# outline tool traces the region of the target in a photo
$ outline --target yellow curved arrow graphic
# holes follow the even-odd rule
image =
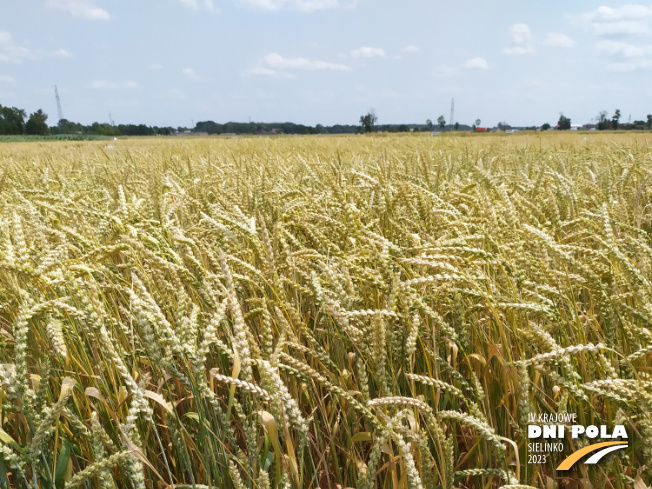
[[[590,445],[579,450],[570,455],[558,465],[557,470],[569,470],[579,459],[588,454],[595,451],[605,447],[617,445],[622,445],[626,446],[628,444],[626,442],[618,441],[612,442],[604,442]]]

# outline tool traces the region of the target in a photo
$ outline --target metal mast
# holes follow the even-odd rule
[[[450,120],[451,130],[453,129],[454,123],[454,99],[453,97],[451,103]]]
[[[57,104],[58,116],[59,123],[64,119],[59,96],[57,87],[55,84],[55,96]]]

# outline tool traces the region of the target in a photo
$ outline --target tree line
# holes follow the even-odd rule
[[[63,134],[102,135],[103,136],[135,136],[170,135],[187,129],[181,128],[150,126],[143,124],[122,124],[116,125],[95,122],[89,125],[69,121],[65,119],[58,121],[57,125],[51,127],[47,125],[48,116],[41,108],[28,116],[26,110],[18,108],[0,105],[0,135],[30,135],[41,136]]]
[[[48,116],[40,109],[28,116],[26,110],[13,107],[7,107],[0,105],[0,135],[20,135],[24,134],[33,135],[44,135],[49,134],[49,128],[46,122]]]
[[[210,120],[199,122],[194,127],[193,132],[212,135],[231,134],[265,135],[280,134],[352,134],[370,132],[416,132],[432,130],[432,124],[385,124],[379,125],[367,118],[358,125],[349,125],[339,124],[327,126],[320,124],[310,126],[288,122],[280,123],[261,123],[257,122],[239,123],[235,122],[219,123]],[[470,126],[462,126],[458,125],[459,130],[469,130]]]
[[[86,134],[106,136],[140,136],[171,135],[177,133],[187,128],[181,128],[150,126],[143,124],[121,124],[115,125],[107,123],[101,123],[95,122],[89,125],[84,125],[63,119],[55,126],[51,128],[51,134]]]
[[[237,122],[217,123],[211,120],[198,122],[193,129],[193,132],[200,133],[205,133],[210,135],[231,134],[247,134],[251,135],[262,134],[303,134],[352,133],[356,133],[356,126],[344,125],[324,126],[318,123],[315,127],[288,122],[280,123],[267,123],[253,122],[241,123]]]
[[[616,109],[610,119],[607,111],[601,111],[595,119],[595,123],[586,124],[588,129],[607,130],[652,130],[652,114],[647,114],[647,120],[636,120],[626,123],[620,123],[621,113],[620,109]],[[472,126],[461,125],[457,122],[448,126],[444,116],[440,115],[437,119],[437,126],[428,118],[425,125],[401,125],[399,130],[421,131],[431,131],[437,129],[442,130],[462,131],[469,130],[474,131],[480,128],[481,120],[477,118]],[[373,109],[359,118],[359,131],[364,133],[385,131],[396,132],[396,125],[393,131],[386,125],[378,125],[375,113]],[[554,128],[548,121],[539,126],[526,126],[521,129],[528,130],[571,130],[572,126],[570,118],[560,113],[558,121]],[[513,127],[504,121],[500,121],[492,128],[501,131],[509,130]]]
[[[197,122],[193,128],[149,126],[145,124],[113,124],[96,122],[86,125],[61,118],[55,126],[47,126],[48,115],[39,109],[28,116],[24,109],[0,105],[0,135],[64,135],[136,136],[170,135],[182,133],[217,135],[224,134],[261,135],[288,134],[350,134],[376,132],[417,132],[438,130],[473,131],[480,127],[482,121],[478,118],[471,126],[458,123],[448,125],[443,115],[436,118],[436,125],[428,118],[424,124],[378,124],[378,118],[373,109],[361,116],[357,125],[338,124],[327,126],[320,124],[312,126],[287,122],[280,123],[240,122],[217,123],[211,120]],[[647,115],[647,120],[636,120],[630,123],[620,123],[621,111],[617,108],[610,118],[607,111],[601,111],[595,119],[596,123],[589,126],[599,130],[639,129],[652,129],[652,114]],[[571,130],[571,119],[561,113],[556,126],[552,127],[549,123],[523,128],[534,130],[546,130],[550,129]],[[508,130],[513,128],[503,120],[494,127],[499,130]]]

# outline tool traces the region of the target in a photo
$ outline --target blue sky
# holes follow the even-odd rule
[[[469,124],[479,118],[485,126],[504,121],[514,125],[555,123],[561,111],[576,123],[587,123],[603,109],[611,115],[619,107],[625,120],[645,119],[652,110],[652,4],[578,0],[571,2],[496,1],[380,0],[24,0],[0,3],[0,104],[33,110],[44,108],[53,124],[58,119],[53,86],[58,85],[65,118],[85,123],[109,121],[109,112],[117,123],[183,126],[202,120],[229,121],[290,121],[307,124],[356,124],[361,114],[374,107],[380,123],[407,123],[449,118],[451,99],[455,97],[455,121]]]

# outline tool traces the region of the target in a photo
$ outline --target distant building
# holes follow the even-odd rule
[[[487,132],[487,128],[485,127],[476,127],[475,130],[475,132]]]

